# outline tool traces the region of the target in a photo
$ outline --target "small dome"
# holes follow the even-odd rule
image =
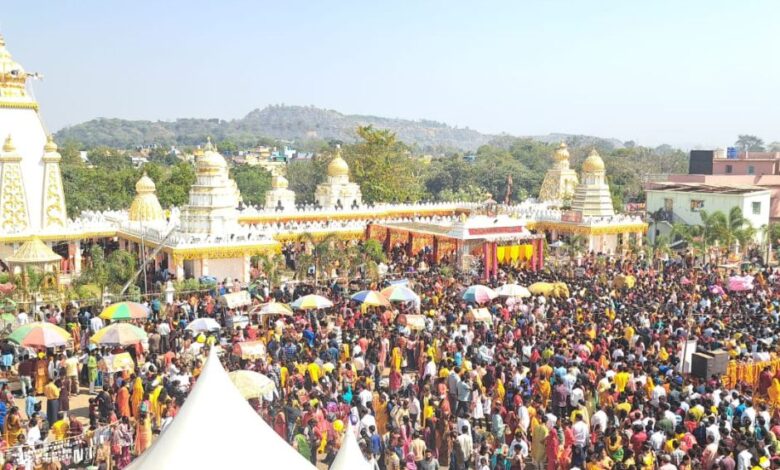
[[[58,145],[54,142],[52,134],[47,137],[47,142],[44,147],[44,151],[47,153],[52,153],[57,151],[58,149]]]
[[[136,193],[140,194],[149,193],[154,193],[156,190],[156,186],[152,179],[148,177],[145,171],[143,176],[139,179],[135,185]]]
[[[334,177],[339,176],[349,176],[349,167],[347,163],[341,156],[340,150],[338,150],[335,159],[334,157],[328,165],[328,176]]]
[[[555,161],[559,161],[569,160],[570,156],[566,142],[561,142],[559,146],[555,151],[553,156]]]
[[[605,165],[602,159],[598,153],[594,148],[584,162],[582,168],[583,172],[591,173],[594,172],[601,172],[605,171]]]
[[[16,148],[13,142],[13,140],[10,134],[9,134],[5,140],[2,148],[3,152],[8,153],[15,152]]]
[[[272,179],[272,189],[287,189],[289,185],[289,184],[288,180],[283,176],[279,175],[277,176],[273,176]]]

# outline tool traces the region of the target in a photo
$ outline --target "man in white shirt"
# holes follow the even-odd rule
[[[585,465],[586,452],[589,440],[590,431],[587,424],[583,420],[583,418],[580,414],[576,414],[576,421],[572,427],[574,448],[572,458],[572,466],[581,468]]]
[[[103,328],[104,324],[103,320],[98,316],[94,316],[90,319],[89,324],[90,322],[90,328],[92,331],[94,333]]]
[[[608,423],[608,416],[601,408],[597,406],[597,410],[591,418],[591,426],[594,430],[598,429],[602,434],[605,433]]]
[[[458,443],[459,443],[464,456],[464,460],[467,464],[467,467],[470,467],[470,463],[472,459],[473,449],[473,443],[470,432],[468,427],[465,426],[461,428],[461,434],[457,438]]]

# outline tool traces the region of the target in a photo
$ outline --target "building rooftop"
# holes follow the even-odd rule
[[[700,193],[725,194],[737,195],[761,192],[766,192],[766,189],[758,186],[746,185],[717,185],[702,183],[652,183],[648,190],[681,192]]]

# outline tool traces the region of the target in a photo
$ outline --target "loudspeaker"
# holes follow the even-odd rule
[[[702,379],[706,379],[714,375],[719,376],[725,375],[728,365],[729,356],[727,352],[720,350],[715,351],[701,352],[696,352],[692,354],[691,367],[691,374]]]

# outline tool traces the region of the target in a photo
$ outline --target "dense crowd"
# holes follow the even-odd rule
[[[504,265],[498,278],[482,281],[478,273],[443,275],[425,253],[409,258],[398,248],[389,263],[391,276],[404,279],[421,297],[419,305],[394,303],[391,307],[365,307],[349,299],[353,289],[382,289],[383,282],[357,281],[357,285],[296,283],[256,289],[257,302],[288,302],[313,291],[333,301],[334,308],[296,312],[291,316],[261,317],[245,326],[228,328],[232,318],[247,311],[222,308],[216,300],[225,288],[163,306],[158,299],[149,303],[150,317],[141,324],[149,334],[148,347],[129,347],[135,369],[109,374],[98,366],[103,356],[119,352],[90,347],[86,339],[104,325],[91,309],[53,308],[45,312],[47,320],[68,326],[77,347],[63,353],[51,351],[33,355],[11,351],[7,366],[19,369],[26,409],[18,410],[6,389],[0,394],[0,409],[8,469],[23,464],[12,449],[71,439],[92,443],[90,459],[103,468],[124,468],[175,417],[205,360],[207,349],[220,345],[226,368],[255,370],[274,380],[278,389],[272,400],[251,401],[273,429],[313,463],[329,465],[349,424],[355,429],[366,458],[378,469],[434,470],[439,468],[488,470],[549,469],[726,469],[780,468],[780,368],[776,367],[780,342],[780,277],[770,270],[759,270],[752,291],[730,292],[711,288],[735,273],[682,258],[653,263],[643,259],[620,260],[591,254],[578,267],[534,273]],[[702,351],[725,350],[732,361],[775,363],[760,372],[753,383],[727,383],[722,375],[699,377],[687,372],[682,360],[689,347]],[[567,289],[547,297],[497,298],[485,304],[492,321],[475,321],[461,293],[467,286],[481,282],[494,287],[510,282],[527,286],[538,281],[565,282]],[[89,397],[88,424],[69,414],[69,397],[81,388],[95,393]],[[236,342],[263,341],[266,355],[249,359],[232,354]],[[219,333],[192,333],[184,327],[198,317],[212,317],[224,327]],[[615,280],[618,275],[633,275],[636,285],[619,287]],[[416,314],[425,316],[424,328],[417,329],[407,319]]]

